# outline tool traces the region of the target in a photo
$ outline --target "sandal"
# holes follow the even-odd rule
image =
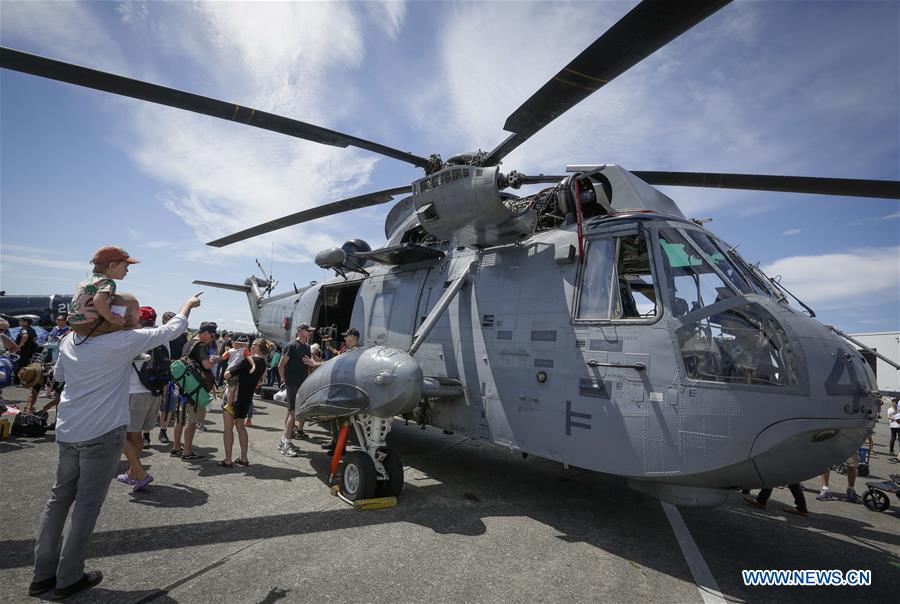
[[[239,459],[238,459],[233,463],[236,463],[240,465],[245,467],[250,465],[250,462],[248,461],[243,461]]]
[[[224,460],[221,460],[217,462],[217,466],[228,468],[233,468],[234,463],[229,463]]]
[[[181,455],[182,460],[189,460],[187,461],[199,460],[204,459],[205,456],[197,454],[198,453],[192,452],[189,454],[185,455]]]
[[[174,449],[170,452],[170,456],[176,457],[180,457],[183,453],[183,449]]]

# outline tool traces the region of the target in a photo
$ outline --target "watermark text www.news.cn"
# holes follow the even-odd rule
[[[872,570],[851,570],[843,571],[835,569],[831,570],[742,570],[742,577],[745,586],[867,586],[871,585],[872,577]]]

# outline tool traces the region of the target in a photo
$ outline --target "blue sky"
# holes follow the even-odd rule
[[[254,258],[273,268],[281,290],[328,276],[311,261],[317,251],[357,236],[379,246],[389,204],[294,227],[219,250],[203,245],[208,240],[276,217],[352,195],[407,183],[421,175],[417,168],[363,151],[330,147],[4,70],[0,76],[0,288],[10,293],[69,293],[85,273],[94,248],[115,242],[142,260],[120,286],[161,311],[175,308],[196,289],[193,279],[239,282],[256,269]],[[3,2],[0,6],[0,39],[3,45],[286,115],[423,155],[492,148],[506,136],[501,127],[507,115],[635,4],[613,2],[305,3]],[[728,6],[558,119],[505,159],[504,170],[552,173],[574,163],[616,163],[633,170],[685,170],[900,179],[900,2],[739,2]],[[900,202],[792,194],[665,188],[689,217],[713,217],[710,228],[804,299],[824,321],[852,332],[900,330]],[[241,294],[207,289],[196,317],[234,329],[250,329],[250,316]]]

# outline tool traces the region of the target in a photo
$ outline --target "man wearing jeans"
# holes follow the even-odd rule
[[[129,374],[133,357],[147,350],[166,343],[185,331],[190,310],[201,303],[196,295],[187,300],[178,315],[163,327],[118,331],[85,339],[73,334],[61,341],[54,378],[57,382],[66,382],[58,409],[56,428],[59,456],[56,480],[40,521],[35,546],[35,560],[33,580],[29,587],[29,595],[38,595],[55,587],[53,598],[62,599],[98,584],[103,578],[99,571],[84,572],[84,561],[87,545],[124,448],[125,428],[129,422]],[[64,540],[62,534],[69,511],[73,505],[71,522]]]

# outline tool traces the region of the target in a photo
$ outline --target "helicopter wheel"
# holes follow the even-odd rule
[[[377,485],[377,475],[374,463],[367,453],[355,451],[345,455],[342,464],[342,469],[340,479],[340,488],[344,495],[351,501],[371,498],[375,493]]]
[[[863,503],[868,510],[881,512],[885,511],[890,505],[887,495],[875,489],[871,489],[862,496]]]
[[[404,468],[399,454],[387,448],[380,449],[386,455],[382,461],[384,468],[388,475],[388,479],[384,481],[378,481],[375,493],[375,497],[381,497],[398,496],[404,484]]]

